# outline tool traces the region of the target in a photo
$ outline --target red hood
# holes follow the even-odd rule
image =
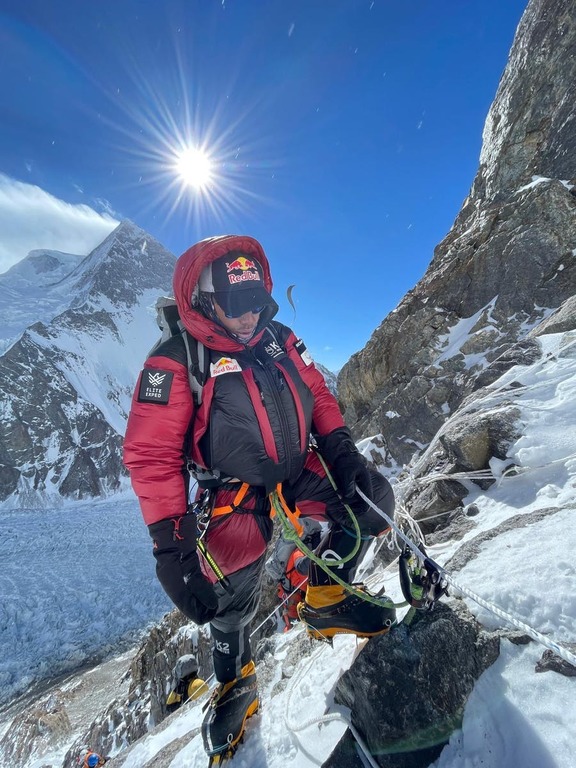
[[[240,251],[256,258],[262,266],[264,274],[264,286],[270,294],[272,290],[272,282],[268,260],[259,242],[250,236],[224,235],[206,239],[192,246],[180,256],[175,267],[173,282],[174,295],[177,303],[181,320],[188,331],[196,338],[208,347],[228,352],[244,350],[244,344],[231,338],[220,325],[197,312],[191,305],[191,298],[202,271],[208,264],[231,251]],[[249,347],[256,343],[262,334],[262,329],[249,341]]]

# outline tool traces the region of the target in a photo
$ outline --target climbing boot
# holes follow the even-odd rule
[[[396,622],[395,608],[374,604],[352,593],[346,593],[341,585],[307,586],[305,601],[298,604],[298,614],[300,619],[306,626],[307,633],[314,639],[329,640],[336,634],[353,634],[359,637],[369,637],[387,633]],[[353,585],[357,589],[369,594],[363,585]],[[383,595],[378,597],[382,600],[387,599]]]
[[[217,765],[233,755],[244,734],[246,720],[258,711],[259,705],[255,666],[251,661],[242,668],[240,676],[229,683],[220,683],[215,690],[206,706],[206,712],[202,725],[202,734],[205,750],[211,758],[210,765]]]

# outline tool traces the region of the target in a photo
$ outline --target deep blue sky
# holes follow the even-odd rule
[[[282,319],[303,336],[316,359],[335,370],[364,345],[376,327],[423,274],[438,243],[449,230],[476,173],[484,122],[527,0],[157,0],[0,0],[0,173],[41,188],[70,204],[84,203],[99,211],[109,208],[116,218],[131,218],[178,255],[197,239],[226,232],[248,233],[262,241],[271,262]],[[211,149],[219,178],[208,197],[181,190],[170,168],[170,149],[180,135]],[[296,320],[285,298],[286,287],[295,282]]]

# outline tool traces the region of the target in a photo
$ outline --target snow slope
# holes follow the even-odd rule
[[[490,387],[495,400],[507,382],[516,380],[515,401],[520,409],[524,434],[510,451],[518,467],[516,476],[505,474],[486,491],[476,488],[464,502],[478,504],[477,526],[460,541],[436,546],[430,554],[443,564],[475,537],[482,537],[471,560],[453,576],[457,581],[554,640],[564,643],[576,643],[576,532],[572,521],[576,505],[576,333],[543,336],[545,356],[533,365],[513,368]],[[2,593],[10,596],[8,614],[3,604],[0,649],[3,690],[8,683],[13,691],[34,676],[77,663],[111,645],[128,631],[158,617],[168,606],[154,581],[153,562],[134,501],[70,507],[47,518],[20,512],[0,518],[2,540],[8,536],[14,554],[0,572]],[[444,749],[433,768],[574,768],[576,679],[549,672],[536,674],[533,667],[545,649],[535,643],[517,647],[504,639],[499,660],[480,677],[466,708],[463,724]],[[287,634],[276,635],[273,649],[257,665],[263,700],[262,712],[250,721],[247,737],[234,759],[234,768],[303,768],[321,765],[346,729],[345,714],[336,712],[332,704],[333,687],[341,671],[349,666],[362,644],[349,637],[337,637],[333,648],[307,643],[299,626]],[[174,739],[181,738],[170,759],[160,764],[176,768],[205,768],[207,761],[198,731],[203,700],[187,705],[122,756],[122,768],[150,767]],[[393,599],[401,597],[396,570],[376,573],[370,586],[383,583]],[[72,739],[68,743],[30,763],[29,768],[59,763]],[[504,622],[467,599],[468,606],[488,627],[504,626]],[[522,515],[527,524],[495,535],[496,527]],[[322,722],[328,710],[333,720]],[[11,712],[4,712],[5,725]],[[16,606],[24,607],[17,617]]]

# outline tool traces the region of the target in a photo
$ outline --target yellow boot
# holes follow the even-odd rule
[[[242,668],[240,676],[232,681],[220,684],[215,690],[207,706],[207,711],[202,724],[202,735],[206,752],[212,758],[209,765],[218,765],[220,761],[233,755],[243,736],[247,719],[257,712],[259,707],[255,666],[252,660]]]
[[[397,622],[395,609],[370,602],[354,594],[346,592],[343,587],[337,584],[318,586],[308,585],[305,600],[298,605],[298,614],[301,621],[305,624],[308,634],[315,639],[331,639],[334,635],[344,633],[353,634],[359,637],[370,637],[386,633]],[[368,594],[366,588],[360,585],[354,586]],[[385,596],[378,598],[384,600]]]

